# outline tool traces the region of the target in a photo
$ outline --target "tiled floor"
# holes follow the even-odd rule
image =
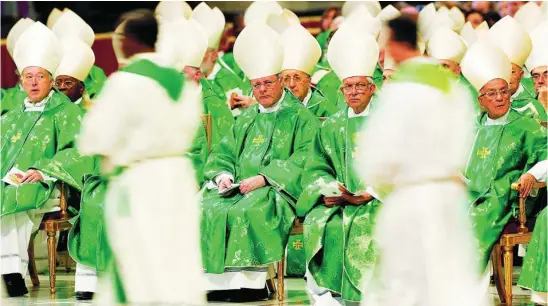
[[[54,298],[50,298],[49,292],[48,279],[47,275],[40,275],[41,286],[37,288],[29,287],[30,294],[26,297],[20,298],[3,298],[0,304],[2,306],[16,306],[39,305],[83,305],[88,306],[92,303],[77,302],[74,297],[74,274],[59,271],[57,279],[57,293]],[[310,305],[310,300],[305,290],[304,281],[301,279],[290,278],[286,280],[286,300],[281,304],[277,300],[273,300],[253,303],[246,303],[246,305],[259,305],[263,306],[278,305]],[[513,290],[514,294],[513,306],[522,306],[529,305],[529,293],[526,291],[514,286]],[[496,294],[496,290],[492,285],[491,290],[491,295],[496,302],[495,305],[500,305]],[[227,305],[236,305],[228,303],[211,303],[218,306]],[[27,279],[27,284],[31,284],[30,279]],[[516,270],[513,274],[518,274]]]

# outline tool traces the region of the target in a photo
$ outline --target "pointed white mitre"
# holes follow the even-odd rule
[[[379,55],[379,47],[374,37],[370,35],[359,32],[352,28],[341,28],[332,36],[327,52],[328,60],[333,70],[341,80],[355,76],[372,76],[376,67]]]
[[[537,25],[541,22],[542,18],[542,13],[541,9],[534,1],[530,1],[525,4],[518,9],[514,16],[515,19],[524,26],[527,31],[530,32],[535,29]]]
[[[303,27],[300,24],[291,26],[284,31],[281,37],[284,47],[284,58],[282,66],[282,70],[290,69],[294,70],[298,70],[310,75],[321,56],[321,48],[315,38]]]
[[[460,31],[460,30],[466,22],[465,17],[461,10],[458,7],[454,6],[449,10],[449,14],[454,23],[455,28],[453,29],[456,31]]]
[[[427,44],[427,50],[429,55],[434,58],[441,60],[451,60],[460,63],[467,49],[466,45],[459,35],[453,31],[447,28],[440,28],[431,36]]]
[[[179,19],[163,24],[160,28],[160,38],[157,44],[157,51],[169,59],[175,69],[179,71],[183,70],[185,66],[200,67],[208,46],[207,36],[201,25],[193,18],[187,19],[180,17]]]
[[[269,26],[276,31],[280,35],[289,27],[293,25],[300,25],[300,21],[296,14],[291,11],[287,9],[283,9],[282,13],[278,14],[271,14],[268,16],[266,21]]]
[[[236,39],[233,50],[236,62],[245,74],[251,80],[274,75],[280,73],[284,56],[283,44],[279,35],[265,23],[259,22],[255,22],[246,26]]]
[[[377,16],[382,22],[387,22],[387,21],[395,19],[401,16],[401,12],[394,7],[395,6],[389,5],[382,9]]]
[[[488,36],[492,43],[500,48],[508,57],[512,63],[522,68],[532,49],[532,42],[525,28],[511,16],[505,16],[490,28],[488,32]]]
[[[345,18],[350,16],[355,11],[360,7],[364,8],[368,11],[371,16],[377,16],[381,11],[381,6],[379,2],[377,1],[346,1],[343,5],[341,10],[342,16],[346,17]]]
[[[434,32],[441,28],[447,28],[453,30],[456,28],[455,23],[449,14],[449,10],[445,7],[441,7],[436,13],[425,27],[420,32],[424,39],[428,41]]]
[[[489,28],[486,22],[485,21],[480,24],[476,29],[474,29],[470,21],[469,21],[465,23],[460,32],[460,34],[462,38],[468,46],[470,46],[480,37],[488,32]]]
[[[60,39],[64,39],[68,37],[76,37],[84,42],[91,47],[95,39],[95,35],[93,29],[79,16],[75,13],[69,9],[65,9],[62,14],[55,23],[52,29],[53,33]]]
[[[416,46],[422,56],[426,50],[426,42],[422,36],[418,31],[417,34],[417,44]]]
[[[266,23],[268,16],[272,14],[275,15],[282,14],[283,10],[281,6],[275,1],[254,1],[246,10],[244,16],[244,22],[246,26],[250,25],[255,22],[259,22]]]
[[[48,17],[47,20],[46,24],[48,28],[52,29],[54,25],[61,16],[63,12],[57,8],[53,8]]]
[[[177,20],[180,18],[189,19],[192,13],[192,8],[184,1],[174,0],[176,1],[160,1],[156,7],[155,12],[156,18],[160,24],[171,21]]]
[[[197,5],[192,13],[191,18],[196,20],[202,27],[208,37],[208,47],[217,50],[224,30],[225,24],[225,19],[223,14],[218,8],[212,9],[204,2],[201,2],[198,6]]]
[[[530,33],[530,37],[532,42],[532,51],[529,56],[525,63],[526,67],[530,71],[538,67],[548,65],[548,21],[543,21]]]
[[[377,38],[382,28],[382,22],[377,18],[372,16],[366,8],[366,7],[362,5],[357,7],[349,16],[345,18],[344,22],[341,24],[340,28],[347,27],[351,27],[360,33],[368,33]]]
[[[95,58],[93,51],[87,44],[75,37],[68,37],[61,40],[62,52],[63,55],[55,72],[54,76],[65,75],[73,77],[81,81],[85,80],[94,64]]]
[[[22,18],[16,23],[14,25],[10,30],[7,36],[6,40],[6,44],[7,50],[10,56],[13,58],[13,53],[15,45],[20,36],[31,26],[35,23],[34,22],[33,20],[29,18]]]
[[[430,22],[436,17],[437,13],[434,3],[431,3],[427,5],[423,7],[423,8],[419,13],[417,22],[417,26],[419,31],[423,36],[426,30],[427,32],[427,26],[428,28]]]
[[[487,39],[480,39],[469,48],[460,64],[462,73],[466,78],[474,87],[478,91],[486,84],[490,81],[496,79],[504,79],[509,84],[512,70],[510,61],[506,55],[501,49],[494,45]]]
[[[14,49],[14,54],[13,58],[20,73],[27,67],[34,66],[40,67],[45,69],[49,72],[53,74],[57,68],[61,57],[60,42],[53,32],[43,24],[39,22],[35,22],[32,26],[27,29],[19,38],[16,43]]]

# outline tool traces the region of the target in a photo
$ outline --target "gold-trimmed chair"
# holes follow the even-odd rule
[[[201,115],[202,122],[204,126],[206,131],[206,135],[208,146],[208,152],[212,151],[211,150],[211,145],[212,121],[212,115],[210,114],[205,114]]]
[[[528,244],[531,238],[531,233],[526,225],[527,219],[525,205],[526,199],[519,197],[519,215],[517,219],[507,225],[498,243],[494,247],[491,256],[493,267],[493,275],[498,294],[501,302],[508,306],[512,306],[512,300],[513,296],[512,292],[513,272],[513,249],[516,245],[523,244]],[[511,185],[511,190],[519,192],[520,186],[520,182],[516,182]],[[542,188],[546,187],[546,183],[535,183],[532,188]]]

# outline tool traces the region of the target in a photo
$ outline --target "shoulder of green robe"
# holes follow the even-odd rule
[[[54,88],[54,92],[50,100],[45,107],[44,112],[54,112],[57,114],[72,114],[79,115],[83,113],[81,107],[71,102],[69,98],[62,93],[55,89]]]
[[[424,62],[412,61],[408,61],[399,66],[399,67],[392,77],[392,82],[409,82],[418,83],[435,88],[445,93],[451,91],[452,83],[456,80],[456,76],[451,72],[445,69],[440,68],[438,64]]]
[[[519,127],[519,130],[536,134],[539,133],[546,134],[546,128],[541,125],[538,121],[531,117],[520,113],[512,108],[508,118],[508,124],[514,125]]]
[[[348,113],[348,108],[345,108],[338,111],[334,114],[326,119],[326,120],[322,122],[322,127],[332,127],[332,126],[340,124],[342,122],[346,121]]]
[[[186,80],[183,74],[172,68],[160,66],[153,62],[147,59],[142,59],[133,62],[126,66],[118,70],[121,71],[147,77],[157,82],[157,84],[164,88],[173,101],[178,101],[179,98]]]

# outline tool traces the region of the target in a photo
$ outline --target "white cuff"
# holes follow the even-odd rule
[[[374,187],[368,186],[367,187],[365,191],[368,193],[374,198],[382,202],[382,198],[380,196],[373,188]]]
[[[36,170],[36,171],[40,173],[40,174],[43,178],[43,181],[51,181],[56,182],[57,180],[56,178],[52,177],[49,176],[43,173],[42,171]]]
[[[216,176],[214,180],[217,185],[219,185],[220,181],[224,179],[225,178],[230,178],[234,183],[234,179],[233,175],[227,172],[223,172]]]
[[[538,182],[546,182],[546,180],[548,173],[548,160],[544,160],[539,162],[532,167],[527,173],[533,175]]]

